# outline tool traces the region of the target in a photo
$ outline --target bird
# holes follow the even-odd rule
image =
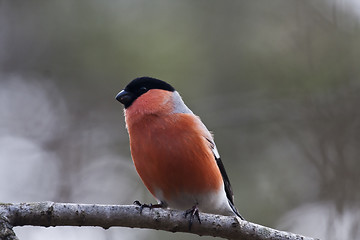
[[[157,204],[142,204],[138,201],[133,202],[139,206],[153,208],[158,207],[185,210],[185,216],[190,215],[189,229],[196,217],[200,224],[199,212],[202,212],[236,217],[244,220],[234,205],[234,198],[232,188],[212,135],[198,116],[193,113],[185,104],[180,95],[170,83],[151,77],[138,77],[133,80],[122,90],[116,95],[116,99],[124,105],[125,122],[129,137],[131,156],[137,172],[144,184],[157,201]]]

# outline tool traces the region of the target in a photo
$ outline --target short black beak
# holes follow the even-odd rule
[[[134,99],[134,95],[132,93],[125,91],[127,90],[123,90],[119,92],[116,96],[116,100],[117,100],[125,106],[126,109],[129,105],[130,106]]]

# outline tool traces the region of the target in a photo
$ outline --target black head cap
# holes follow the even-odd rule
[[[120,102],[127,108],[140,96],[145,93],[151,89],[160,89],[172,92],[176,90],[169,84],[161,80],[149,77],[141,77],[133,80],[120,92],[117,94],[116,99]]]

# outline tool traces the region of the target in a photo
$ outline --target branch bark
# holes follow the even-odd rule
[[[84,204],[61,203],[47,202],[37,202],[35,203],[1,204],[0,205],[0,239],[17,239],[14,233],[12,236],[12,227],[28,225],[49,227],[52,226],[97,226],[107,229],[114,226],[137,228],[145,228],[161,230],[173,232],[189,232],[188,219],[185,218],[183,211],[165,209],[144,209],[140,214],[140,207],[133,205],[106,205]],[[259,240],[314,240],[314,238],[307,237],[291,233],[273,229],[249,222],[239,220],[235,217],[229,216],[224,216],[202,213],[200,215],[201,225],[195,220],[190,233],[201,235],[206,235],[220,237],[228,239]],[[1,235],[3,232],[8,235]]]

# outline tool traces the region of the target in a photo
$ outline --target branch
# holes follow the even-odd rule
[[[6,216],[5,213],[2,208],[3,205],[1,205],[0,210],[0,239],[3,240],[18,240],[12,228],[14,226],[10,225],[9,221]]]
[[[11,227],[28,225],[49,227],[50,226],[98,226],[107,229],[114,226],[137,228],[145,228],[161,230],[173,232],[189,232],[189,222],[184,216],[184,212],[179,210],[159,209],[144,209],[140,214],[140,207],[133,205],[106,205],[84,204],[61,203],[47,202],[39,202],[35,203],[0,204],[0,239],[4,239],[2,233],[3,223],[8,225],[6,228],[12,230]],[[195,220],[190,232],[199,235],[207,235],[231,239],[254,240],[314,240],[314,238],[306,237],[291,233],[280,231],[245,221],[238,221],[236,217],[228,216],[223,216],[200,213],[201,225]],[[17,239],[13,238],[6,239]]]

